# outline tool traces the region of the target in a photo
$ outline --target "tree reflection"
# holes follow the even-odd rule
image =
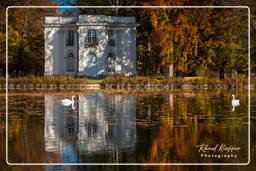
[[[10,97],[9,101],[9,132],[8,143],[9,151],[9,162],[61,162],[65,163],[72,162],[92,162],[113,163],[120,162],[129,163],[140,162],[151,163],[162,162],[166,163],[181,162],[243,162],[247,160],[247,138],[248,132],[247,103],[247,92],[237,92],[242,104],[237,108],[235,112],[231,112],[231,106],[230,102],[232,92],[194,91],[182,92],[166,92],[152,93],[148,92],[130,93],[112,93],[90,92],[86,94],[80,94],[76,96],[75,111],[70,107],[63,107],[58,101],[66,97],[62,95],[52,95],[38,96],[22,95]],[[203,143],[209,144],[224,143],[239,146],[243,149],[239,154],[239,158],[230,160],[224,159],[201,158],[196,146]]]
[[[246,122],[247,112],[246,108],[242,113],[236,113],[239,115],[243,115],[244,119],[232,116],[228,96],[225,92],[224,98],[217,98],[220,96],[218,92],[211,94],[207,92],[192,92],[174,93],[172,92],[167,94],[165,98],[162,99],[161,112],[159,118],[159,124],[158,128],[153,128],[150,135],[151,141],[148,148],[149,152],[147,154],[140,158],[140,162],[151,163],[177,163],[220,162],[239,162],[243,161],[246,162],[247,158],[242,157],[247,154],[247,125],[242,124],[245,120]],[[223,143],[236,145],[242,147],[243,151],[239,153],[240,157],[239,159],[234,159],[230,160],[226,159],[214,159],[210,158],[206,159],[201,158],[196,146],[203,143],[210,144],[213,144]],[[166,166],[161,166],[162,170],[166,169]],[[234,137],[240,137],[242,136],[245,138],[239,138],[235,139]],[[246,97],[244,96],[244,100],[246,101]]]

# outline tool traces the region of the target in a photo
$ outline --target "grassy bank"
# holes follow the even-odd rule
[[[140,77],[142,76],[134,77],[111,77],[105,78],[101,80],[99,79],[95,79],[77,78],[64,76],[52,77],[35,77],[31,76],[29,77],[28,77],[9,78],[9,84],[15,84],[13,85],[20,84],[22,85],[27,84],[55,84],[59,85],[76,84],[99,84],[106,85],[110,84],[115,85],[157,85],[180,84],[190,84],[194,85],[201,84],[241,84],[246,85],[248,84],[248,80],[247,78],[243,76],[238,77],[235,79],[228,78],[224,79],[214,78],[192,77],[179,78],[167,79],[155,77]],[[0,84],[5,84],[5,80],[7,80],[3,77],[0,77]],[[254,77],[252,78],[251,79],[251,83],[256,83],[256,78]]]
[[[239,77],[235,79],[228,78],[224,79],[214,78],[201,78],[197,77],[193,78],[190,77],[186,78],[181,78],[165,79],[161,79],[146,77],[108,77],[110,78],[105,78],[102,82],[103,85],[142,85],[140,86],[147,85],[164,85],[181,84],[179,85],[186,84],[196,85],[207,84],[225,84],[229,85],[234,84],[239,85],[237,84],[247,85],[248,83],[248,79],[244,77]],[[255,81],[255,77],[253,80]]]
[[[140,77],[142,76],[134,77],[110,77],[102,79],[95,79],[77,78],[64,76],[52,77],[32,77],[34,76],[29,77],[9,78],[9,89],[15,90],[16,89],[39,89],[37,90],[43,89],[47,90],[48,89],[61,89],[59,90],[68,89],[95,89],[95,83],[101,85],[96,87],[96,88],[115,89],[123,89],[127,87],[129,88],[136,89],[160,88],[161,89],[194,89],[199,87],[199,89],[212,89],[213,87],[221,89],[234,88],[245,88],[248,84],[248,79],[244,76],[239,76],[234,79],[229,78],[223,79],[215,78],[193,77],[166,79],[158,77]],[[0,77],[0,84],[4,90],[5,81],[5,77]],[[251,85],[256,88],[256,77],[251,77]]]

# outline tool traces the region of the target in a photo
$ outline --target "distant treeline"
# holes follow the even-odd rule
[[[179,76],[177,77],[190,76],[209,76],[213,73],[219,73],[219,78],[224,78],[227,72],[233,78],[236,72],[247,75],[248,69],[248,8],[224,9],[212,9],[208,8],[200,9],[170,8],[147,8],[135,9],[131,8],[119,9],[108,9],[82,8],[80,9],[9,9],[8,14],[8,50],[8,67],[10,76],[15,77],[31,75],[38,76],[42,76],[44,71],[44,38],[43,25],[45,16],[57,15],[59,16],[83,14],[99,14],[119,16],[136,16],[136,21],[140,24],[137,28],[137,71],[138,75],[164,75],[167,77]],[[255,35],[256,25],[255,18],[256,8],[254,0],[242,0],[238,3],[232,0],[174,0],[111,0],[107,1],[99,0],[88,0],[60,1],[38,0],[33,1],[19,0],[9,0],[1,2],[0,38],[0,75],[5,75],[5,11],[7,6],[14,5],[38,5],[42,6],[49,5],[75,5],[92,6],[103,5],[107,6],[111,5],[130,6],[168,6],[209,5],[248,5],[251,9],[251,54],[252,72],[255,72]]]

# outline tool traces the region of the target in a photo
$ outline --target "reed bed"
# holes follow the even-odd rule
[[[160,85],[158,86],[167,85],[179,85],[188,84],[192,85],[213,84],[217,84],[236,85],[247,85],[248,83],[248,79],[244,77],[240,77],[235,79],[228,78],[224,79],[214,78],[201,78],[189,79],[183,78],[163,79],[159,79],[147,77],[110,77],[103,79],[102,84],[103,85],[129,85],[133,86],[140,85],[138,86],[153,85]],[[253,81],[255,84],[255,78],[254,78],[250,80],[252,84]]]
[[[77,78],[65,76],[45,77],[41,77],[27,76],[29,77],[25,77],[9,78],[8,80],[8,84],[17,85],[25,85],[34,84],[32,85],[41,84],[50,84],[61,85],[78,84],[87,84],[88,82],[89,81],[85,78]],[[5,84],[6,80],[6,78],[2,77],[0,77],[0,84]]]

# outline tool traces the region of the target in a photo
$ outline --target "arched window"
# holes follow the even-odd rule
[[[92,29],[89,29],[87,34],[86,45],[97,45],[98,43],[97,37],[97,33],[96,30]]]
[[[114,54],[110,52],[107,56],[106,61],[106,70],[109,71],[114,71],[115,69],[115,58]]]
[[[74,66],[75,62],[74,64],[74,57],[73,53],[68,53],[67,57],[66,58],[66,71],[69,72],[73,72],[75,67]]]

